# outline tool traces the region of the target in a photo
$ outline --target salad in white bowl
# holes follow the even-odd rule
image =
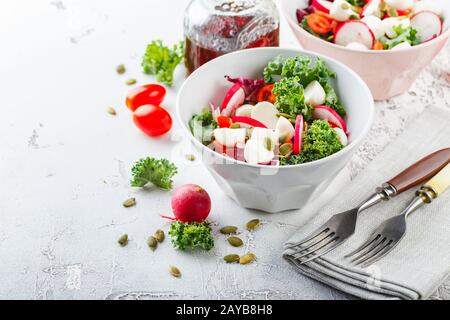
[[[411,47],[431,40],[442,34],[443,28],[443,11],[439,1],[433,0],[310,0],[307,8],[298,8],[296,14],[298,23],[305,31],[326,41],[332,42],[338,45],[358,50],[396,50]]]
[[[346,147],[348,143],[346,119],[346,111],[332,85],[332,81],[337,75],[319,58],[313,62],[309,56],[298,55],[293,57],[278,56],[266,65],[259,79],[233,78],[225,75],[230,85],[221,105],[212,104],[201,112],[192,116],[188,126],[195,138],[216,152],[246,163],[262,165],[295,165],[315,161],[331,155]]]

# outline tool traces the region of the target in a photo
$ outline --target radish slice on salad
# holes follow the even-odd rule
[[[361,14],[362,17],[371,16],[375,16],[380,18],[382,15],[380,8],[381,2],[381,0],[369,0],[366,5],[365,5]]]
[[[356,21],[349,21],[341,24],[338,28],[335,35],[335,43],[342,46],[346,46],[350,43],[357,42],[362,44],[368,48],[368,50],[372,48],[375,41],[375,37],[373,33],[367,25],[363,22],[354,20]]]
[[[384,0],[385,3],[391,7],[398,10],[404,10],[411,9],[414,5],[414,0]]]
[[[291,122],[287,119],[283,117],[280,117],[277,122],[275,130],[278,132],[280,144],[288,140],[291,140],[294,135],[295,131],[295,130]]]
[[[244,103],[245,99],[245,92],[244,90],[239,83],[235,83],[229,90],[226,95],[222,104],[221,111],[223,115],[229,116],[233,114],[236,109]]]
[[[392,50],[398,50],[408,48],[412,47],[411,46],[411,44],[409,42],[405,41],[403,42],[399,44],[398,44],[391,49]]]
[[[307,85],[304,91],[304,95],[305,103],[312,105],[312,106],[321,105],[325,102],[326,94],[323,88],[320,83],[316,80],[314,80]]]
[[[237,109],[236,110],[235,115],[238,116],[242,116],[249,117],[251,116],[252,108],[253,110],[253,105],[247,104],[242,106]]]
[[[294,140],[293,147],[293,153],[294,155],[298,155],[301,151],[303,136],[304,123],[302,115],[298,115],[296,119],[295,128]]]
[[[275,145],[277,145],[279,140],[279,136],[278,132],[271,129],[259,128],[253,128],[251,136],[251,140],[257,140],[261,142],[263,144],[264,140],[269,139],[271,140],[271,144],[273,147],[271,148],[272,150]]]
[[[347,1],[343,0],[335,0],[332,4],[329,13],[332,18],[337,21],[341,21],[341,22],[349,20],[352,17],[358,17],[359,19],[359,14],[354,11],[351,5]]]
[[[418,31],[418,37],[424,42],[428,41],[438,36],[442,33],[442,21],[438,15],[431,11],[421,11],[413,16],[411,19],[411,26]]]
[[[253,127],[267,128],[267,126],[255,119],[249,118],[251,117],[239,116],[235,116],[231,118],[233,123],[241,123],[249,125]]]
[[[313,0],[311,4],[315,9],[322,11],[326,13],[329,13],[331,8],[333,4],[332,2],[325,0]]]
[[[251,164],[267,164],[271,162],[275,155],[273,150],[269,150],[263,142],[256,139],[251,139],[246,142],[244,153],[244,157],[246,161]]]
[[[373,15],[369,15],[362,18],[361,21],[365,23],[371,30],[374,35],[375,39],[379,39],[380,37],[384,35],[384,30],[382,26],[382,20],[378,17]]]
[[[313,119],[327,120],[333,127],[337,127],[341,129],[345,132],[347,132],[347,128],[345,122],[339,115],[336,111],[329,107],[324,105],[320,106],[318,106],[314,107],[313,114]]]
[[[344,147],[348,145],[348,138],[345,132],[340,128],[336,127],[337,128],[333,128],[336,132],[340,141]]]
[[[356,50],[366,51],[369,50],[366,46],[360,43],[356,42],[353,42],[348,44],[347,43],[346,48],[347,48],[351,49]]]
[[[213,132],[216,141],[223,145],[227,147],[234,147],[237,143],[241,142],[245,142],[246,133],[246,129],[244,128],[233,129],[225,128],[221,128],[219,129],[215,129]]]
[[[257,104],[253,107],[251,115],[251,118],[257,120],[262,123],[267,127],[273,129],[275,129],[277,121],[278,121],[278,116],[277,118],[278,111],[277,109],[272,103],[264,101]]]
[[[414,11],[416,14],[422,11],[430,11],[438,15],[441,15],[442,11],[442,9],[440,5],[435,1],[437,0],[421,0],[423,1],[418,1],[416,2],[414,7]]]

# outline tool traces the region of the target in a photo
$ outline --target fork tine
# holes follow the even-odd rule
[[[299,264],[304,264],[308,262],[318,258],[323,255],[324,255],[329,252],[333,250],[342,243],[345,239],[339,238],[337,238],[337,242],[336,242],[330,247],[319,253],[318,254],[316,250],[316,254],[313,257],[307,258],[308,259],[304,261]]]
[[[385,237],[384,239],[376,249],[372,251],[362,259],[356,262],[356,265],[361,265],[367,261],[370,260],[375,257],[381,252],[390,244],[392,240],[388,241],[387,237],[386,239]]]
[[[379,260],[386,255],[397,245],[399,241],[395,241],[391,240],[387,243],[389,244],[386,246],[379,252],[371,258],[367,260],[362,265],[363,268],[367,267],[372,264]]]
[[[344,257],[347,258],[352,256],[356,254],[367,247],[368,246],[374,241],[378,239],[378,236],[374,238],[372,235],[371,238],[370,236],[366,242],[365,242],[360,246],[351,252],[345,255]]]
[[[356,256],[351,259],[351,262],[354,262],[360,259],[368,254],[373,250],[381,243],[383,242],[384,238],[384,237],[378,235],[374,238],[372,238],[373,240],[369,245],[364,248],[366,249],[361,250]]]
[[[332,237],[332,239],[331,239],[320,246],[316,248],[311,251],[305,253],[301,255],[296,257],[294,254],[294,258],[297,260],[315,253],[316,252],[321,249],[328,246],[328,245],[333,243],[334,242],[340,238],[338,237]]]
[[[330,232],[330,228],[324,228],[324,226],[322,225],[305,238],[299,242],[298,242],[287,247],[288,248],[292,248],[303,245],[304,244],[310,241],[319,236],[323,233],[328,233],[329,230]]]
[[[335,234],[333,231],[332,233],[328,233],[322,237],[316,240],[311,244],[305,247],[301,247],[298,249],[302,249],[297,252],[298,253],[300,253],[306,251],[312,247],[313,247],[319,244],[328,238],[331,237],[335,236]]]

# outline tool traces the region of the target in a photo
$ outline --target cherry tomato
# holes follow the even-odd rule
[[[222,116],[222,115],[217,117],[217,122],[220,128],[229,128],[231,126],[232,122],[231,118],[230,118],[226,116]]]
[[[164,98],[166,93],[166,89],[162,86],[157,84],[149,84],[137,87],[130,91],[126,98],[126,104],[128,108],[134,111],[140,106],[150,104],[159,106],[162,102]]]
[[[158,136],[162,135],[166,133],[171,129],[172,125],[172,119],[169,113],[163,108],[155,105],[147,104],[139,107],[135,110],[133,116],[133,120],[137,127],[145,133],[150,136]]]
[[[269,84],[264,86],[258,91],[257,96],[256,98],[258,102],[267,101],[273,104],[276,100],[276,98],[272,91],[273,91],[274,85],[275,84]]]

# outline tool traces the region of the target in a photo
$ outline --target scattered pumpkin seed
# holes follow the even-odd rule
[[[195,161],[196,159],[194,155],[192,154],[189,154],[185,155],[185,158],[189,161]]]
[[[239,247],[243,245],[243,241],[238,237],[234,236],[232,236],[228,238],[228,242],[233,246],[235,247]]]
[[[150,236],[147,241],[147,244],[149,248],[153,251],[157,248],[158,243],[157,239],[153,236]]]
[[[249,231],[253,231],[256,227],[260,225],[260,220],[258,219],[255,219],[248,221],[246,225],[246,229]]]
[[[155,238],[159,243],[163,242],[165,238],[165,234],[163,230],[159,229],[155,232],[154,238],[155,236]]]
[[[169,268],[169,273],[173,276],[178,278],[181,277],[181,272],[176,266],[170,265]]]
[[[252,253],[248,253],[240,257],[239,262],[240,264],[244,265],[249,264],[256,260],[256,255]]]
[[[128,234],[125,234],[121,236],[118,241],[119,245],[121,245],[123,247],[127,245],[128,243]]]
[[[115,109],[112,107],[108,107],[106,111],[111,115],[115,115],[117,114]]]
[[[127,85],[133,85],[137,83],[137,80],[135,79],[128,79],[126,82]]]
[[[228,263],[230,263],[239,262],[240,258],[239,255],[235,254],[228,254],[230,255],[226,255],[223,259]]]
[[[121,64],[116,67],[116,72],[119,74],[124,74],[126,72],[126,68],[125,68],[124,64]]]
[[[127,208],[130,207],[132,207],[136,205],[136,199],[134,198],[130,198],[128,199],[123,202],[123,206]]]
[[[236,232],[238,228],[234,226],[226,226],[222,228],[221,227],[220,232],[223,234],[227,235],[231,234],[236,233]]]
[[[238,123],[232,123],[230,126],[231,129],[235,129],[240,128],[240,124]]]
[[[292,153],[293,151],[293,147],[292,143],[285,143],[281,145],[279,149],[280,154],[285,157],[289,157]]]

